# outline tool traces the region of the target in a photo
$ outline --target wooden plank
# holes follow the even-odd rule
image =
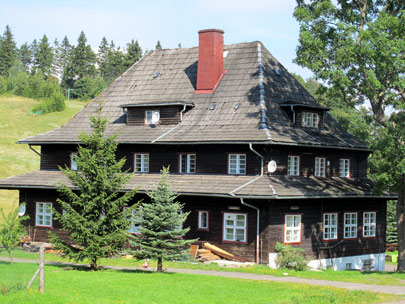
[[[243,262],[248,262],[248,260],[244,258],[237,256],[234,255],[214,245],[207,242],[203,244],[203,248],[206,249],[207,249],[219,256],[225,258],[229,260]]]
[[[198,249],[200,247],[197,245],[190,245],[190,252],[193,257],[196,258]]]

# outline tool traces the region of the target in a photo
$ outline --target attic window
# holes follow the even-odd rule
[[[278,75],[280,76],[281,74],[279,69],[278,68],[274,68],[274,72]]]
[[[145,111],[145,124],[159,124],[160,120],[160,111],[158,110],[147,110],[149,111]]]
[[[304,127],[318,127],[318,123],[319,119],[318,113],[308,112],[302,112],[302,121],[301,126]]]
[[[160,72],[157,72],[155,73],[153,78],[158,78],[160,76]]]
[[[216,106],[216,104],[214,103],[210,105],[209,110],[215,110]]]
[[[227,51],[226,49],[223,53],[223,58],[226,58],[229,53],[228,49]]]

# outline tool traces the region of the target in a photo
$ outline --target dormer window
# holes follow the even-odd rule
[[[146,111],[145,112],[145,124],[149,125],[150,124],[159,124],[160,118],[160,111],[158,110],[148,110]]]
[[[302,121],[301,126],[304,127],[310,127],[317,128],[318,126],[319,117],[318,113],[310,112],[302,112]]]

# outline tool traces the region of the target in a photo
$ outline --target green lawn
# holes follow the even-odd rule
[[[48,131],[59,127],[70,119],[86,105],[86,102],[74,101],[66,102],[66,108],[63,112],[59,112],[41,115],[35,115],[31,113],[31,110],[38,102],[32,99],[14,96],[0,96],[0,179],[28,172],[39,169],[39,165],[40,161],[39,156],[29,149],[29,145],[20,145],[15,143],[20,139],[30,136]],[[18,206],[18,191],[0,190],[0,208],[2,208],[7,212],[14,206]],[[40,147],[35,147],[38,151]]]
[[[390,273],[382,272],[364,273],[357,271],[339,271],[327,270],[318,272],[310,271],[294,271],[277,269],[275,270],[271,269],[264,265],[256,265],[248,267],[239,268],[221,267],[216,264],[206,264],[186,262],[164,262],[164,268],[176,268],[197,269],[223,271],[238,272],[244,272],[258,274],[264,274],[278,276],[283,276],[287,272],[289,276],[313,279],[318,279],[335,281],[352,282],[380,285],[394,285],[405,286],[405,273]],[[98,265],[129,267],[141,267],[144,262],[143,260],[139,261],[133,259],[116,258],[112,259],[101,259]],[[19,250],[15,250],[13,256],[13,257],[39,260],[39,254],[35,253],[29,253]],[[63,259],[58,255],[54,254],[46,254],[46,260],[61,262],[69,262]],[[150,266],[156,269],[156,263],[151,261]],[[0,256],[7,257],[6,252],[0,252]]]
[[[302,284],[293,284],[236,279],[198,275],[166,273],[150,273],[138,271],[126,271],[106,270],[97,272],[78,270],[69,270],[56,266],[46,266],[45,275],[45,293],[41,294],[36,291],[39,282],[35,282],[31,290],[12,291],[4,295],[0,294],[0,303],[159,303],[373,303],[386,302],[403,299],[395,296],[326,287],[311,286]],[[12,265],[0,261],[0,284],[13,273],[14,281],[28,277],[35,272],[37,265],[16,263]]]

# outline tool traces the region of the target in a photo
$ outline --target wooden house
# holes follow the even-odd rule
[[[141,189],[135,201],[158,184],[160,168],[171,165],[170,181],[172,189],[180,194],[179,201],[185,204],[185,211],[191,211],[185,225],[191,227],[188,237],[210,242],[227,251],[257,263],[274,265],[274,246],[279,242],[303,248],[315,267],[331,266],[336,269],[361,268],[364,260],[371,260],[375,269],[383,269],[384,261],[386,218],[386,201],[395,196],[391,194],[373,195],[373,182],[367,179],[367,163],[370,152],[365,145],[343,130],[328,112],[329,108],[320,105],[270,53],[259,41],[224,46],[222,30],[211,29],[199,31],[199,47],[156,50],[151,51],[122,75],[66,124],[52,131],[23,139],[18,143],[40,147],[40,170],[0,180],[0,189],[19,189],[21,203],[26,201],[31,235],[35,234],[35,241],[46,241],[49,229],[64,234],[57,222],[52,219],[52,207],[58,209],[56,183],[61,182],[69,185],[67,178],[58,170],[58,166],[75,166],[74,157],[80,132],[90,132],[89,117],[95,114],[100,100],[104,105],[102,115],[108,119],[107,135],[118,133],[118,157],[126,157],[126,169],[136,172],[123,191],[137,187]]]

